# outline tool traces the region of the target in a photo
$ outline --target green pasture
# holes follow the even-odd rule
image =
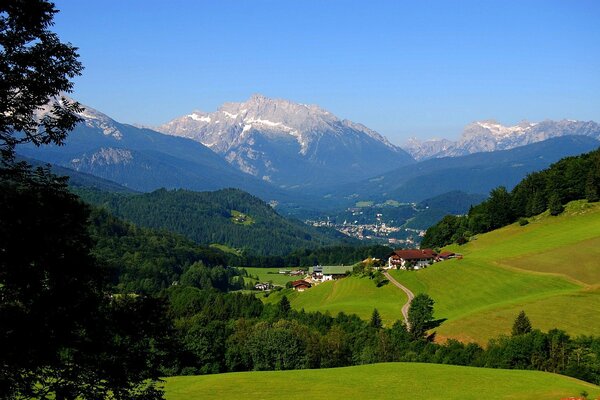
[[[572,334],[600,334],[600,320],[595,316],[600,308],[600,295],[597,289],[600,282],[600,205],[579,201],[568,204],[565,214],[555,217],[545,214],[531,219],[530,225],[522,226],[516,224],[479,236],[465,246],[450,246],[449,248],[464,255],[463,260],[452,260],[436,264],[427,269],[418,271],[392,271],[393,276],[416,293],[427,292],[436,302],[436,317],[448,319],[437,330],[439,338],[451,337],[463,340],[484,343],[490,338],[510,331],[513,320],[520,310],[525,310],[535,327],[542,329],[561,328]]]
[[[329,311],[333,316],[342,311],[346,313],[354,313],[365,319],[370,319],[373,309],[377,308],[383,320],[384,324],[388,325],[402,318],[401,309],[403,305],[407,300],[406,294],[391,284],[387,284],[380,287],[376,286],[374,282],[368,278],[348,277],[339,280],[324,282],[301,293],[288,289],[271,295],[264,301],[269,302],[278,302],[282,296],[286,295],[295,309],[303,309],[307,311],[319,311],[324,312]]]
[[[314,399],[318,400],[343,399],[347,400],[358,399],[447,399],[473,400],[486,399],[504,399],[517,400],[521,399],[554,400],[577,395],[584,391],[589,393],[589,398],[600,396],[600,387],[571,378],[546,372],[490,369],[433,364],[407,363],[385,363],[332,369],[232,373],[200,376],[184,376],[168,378],[165,384],[166,400],[217,399],[221,400],[258,399]]]
[[[444,261],[420,271],[391,271],[392,275],[415,293],[428,293],[435,301],[435,317],[446,320],[436,330],[440,340],[451,337],[486,344],[488,339],[510,331],[513,320],[521,310],[525,310],[535,327],[542,329],[560,328],[571,334],[600,334],[600,319],[596,317],[600,306],[600,204],[588,204],[585,200],[569,203],[561,216],[553,217],[545,213],[530,219],[530,224],[523,226],[515,224],[478,236],[464,246],[450,246],[447,248],[463,254],[465,258]],[[339,312],[354,313],[365,319],[369,318],[374,307],[378,309],[387,324],[401,318],[400,310],[407,297],[391,284],[378,288],[367,278],[346,278],[335,282],[327,282],[301,293],[285,291],[270,296],[266,301],[277,302],[286,293],[294,308],[310,311],[329,311],[333,316]]]
[[[294,276],[279,274],[279,269],[294,270],[298,268],[254,268],[246,267],[244,268],[250,276],[256,276],[259,278],[258,282],[267,282],[271,281],[273,284],[278,285],[285,286],[287,282],[297,280],[303,278],[303,276]],[[256,280],[252,280],[253,282]]]

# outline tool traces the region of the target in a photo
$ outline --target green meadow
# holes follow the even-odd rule
[[[243,269],[245,269],[250,276],[259,278],[258,282],[268,282],[270,281],[274,284],[278,285],[285,286],[287,282],[297,280],[302,278],[304,276],[294,276],[279,274],[280,268],[253,268],[247,267]],[[291,270],[298,268],[284,268]],[[256,281],[255,279],[251,279],[252,283]]]
[[[436,302],[436,317],[448,319],[437,330],[440,338],[450,337],[483,343],[500,333],[508,333],[515,317],[520,310],[525,310],[535,327],[542,329],[560,328],[571,334],[600,334],[600,321],[596,316],[600,306],[600,264],[598,260],[600,229],[600,205],[580,201],[569,204],[564,214],[554,217],[544,214],[531,219],[529,225],[521,226],[516,224],[479,236],[464,246],[452,246],[448,248],[464,255],[462,260],[450,260],[420,271],[392,271],[393,276],[416,293],[427,292]]]
[[[535,327],[545,330],[558,327],[573,335],[584,334],[600,335],[600,319],[596,317],[600,304],[600,204],[588,204],[585,200],[569,203],[561,216],[553,217],[545,213],[530,219],[530,224],[523,226],[515,224],[476,237],[465,246],[450,246],[447,248],[463,254],[464,258],[441,262],[421,271],[391,271],[392,275],[415,293],[428,293],[435,301],[436,318],[446,319],[436,330],[438,339],[453,338],[485,344],[491,338],[510,331],[514,318],[524,309]],[[285,293],[294,308],[310,311],[329,311],[333,316],[339,312],[354,313],[365,319],[369,318],[374,307],[378,309],[387,325],[401,318],[401,308],[406,299],[405,294],[390,284],[378,288],[367,278],[348,278],[333,282],[326,282],[301,293],[288,290],[273,294],[264,301],[277,302]]]
[[[289,289],[272,294],[264,301],[273,303],[279,301],[283,295],[286,295],[295,309],[303,309],[307,311],[314,311],[329,312],[335,316],[338,312],[355,313],[365,320],[370,318],[374,308],[378,309],[384,324],[389,325],[402,318],[401,309],[407,298],[403,292],[391,284],[387,284],[377,288],[373,281],[367,278],[348,277],[340,280],[324,282],[301,293]]]
[[[518,400],[523,399],[556,400],[567,397],[577,396],[585,390],[593,399],[600,395],[600,387],[560,375],[535,371],[503,370],[432,364],[408,363],[386,363],[331,369],[232,373],[200,376],[185,376],[166,378],[166,400],[218,399],[222,400],[257,399],[348,399],[459,399],[463,400],[496,399]]]

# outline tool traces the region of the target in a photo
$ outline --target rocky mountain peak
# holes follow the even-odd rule
[[[279,165],[287,161],[280,159],[285,153],[288,161],[296,158],[314,164],[328,164],[340,154],[353,153],[360,151],[386,152],[398,160],[391,160],[392,164],[410,162],[411,158],[402,150],[391,143],[381,135],[361,124],[342,119],[316,105],[299,104],[285,99],[274,99],[259,94],[255,94],[243,102],[225,103],[212,113],[195,112],[173,120],[157,128],[161,132],[172,135],[181,136],[195,140],[207,146],[243,171],[271,181],[284,170],[290,167]],[[354,154],[347,154],[347,162],[363,156]],[[355,163],[351,170],[358,169],[362,162]],[[367,166],[365,171],[373,169]]]
[[[600,140],[600,124],[592,121],[587,122],[572,120],[563,120],[557,121],[547,120],[537,123],[524,120],[513,126],[506,126],[494,120],[480,120],[466,126],[459,140],[455,141],[446,140],[442,146],[439,140],[430,140],[422,142],[413,140],[408,142],[405,149],[418,160],[422,159],[464,155],[473,153],[500,150],[506,150],[521,146],[546,140],[551,138],[572,135],[579,135],[588,136]]]

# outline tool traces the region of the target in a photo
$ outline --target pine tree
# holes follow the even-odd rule
[[[278,305],[279,315],[282,316],[287,316],[287,315],[291,309],[291,306],[287,296],[284,295],[281,299]]]
[[[382,328],[382,320],[380,315],[377,309],[375,308],[373,311],[370,322],[370,326],[378,329]]]
[[[594,171],[590,171],[590,172],[586,181],[585,194],[588,202],[596,202],[600,200],[600,195],[598,187],[597,180],[595,176]]]
[[[548,208],[551,215],[556,216],[560,214],[564,211],[564,208],[562,204],[559,196],[555,193],[554,193],[550,196],[549,201]]]
[[[526,315],[524,311],[521,311],[516,318],[512,328],[512,336],[516,336],[525,334],[531,332],[532,328],[529,318]]]

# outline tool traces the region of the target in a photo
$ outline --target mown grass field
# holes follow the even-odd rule
[[[280,268],[253,268],[247,267],[243,269],[245,269],[250,276],[256,276],[259,278],[258,282],[268,282],[270,281],[274,284],[284,286],[288,282],[303,278],[300,276],[292,276],[281,274],[279,272]],[[250,279],[250,281],[254,282],[254,279]],[[295,268],[285,268],[288,269],[297,269]]]
[[[165,385],[167,400],[218,399],[306,399],[452,399],[470,400],[489,399],[518,399],[556,400],[566,397],[577,396],[585,390],[593,399],[600,395],[600,387],[560,375],[535,371],[501,370],[433,364],[405,363],[386,363],[333,369],[233,373],[201,376],[187,376],[168,378]]]
[[[464,246],[452,246],[448,248],[465,255],[462,260],[448,260],[421,271],[392,271],[392,275],[415,293],[428,293],[435,301],[436,318],[446,318],[445,322],[436,329],[440,340],[450,337],[483,344],[502,333],[509,333],[515,316],[524,309],[535,327],[545,330],[558,327],[573,335],[584,334],[600,335],[600,319],[597,315],[600,308],[600,204],[588,204],[585,200],[569,203],[563,215],[555,217],[544,214],[530,219],[529,225],[521,226],[516,224],[479,236]],[[405,294],[390,284],[378,289],[369,279],[348,278],[335,282],[322,284],[303,293],[285,291],[270,297],[266,301],[276,302],[285,293],[294,308],[315,311],[329,311],[334,315],[340,311],[357,314],[368,320],[374,308],[378,308],[386,324],[401,318],[400,308],[406,300]]]
[[[286,295],[295,309],[304,309],[308,311],[329,311],[334,317],[338,312],[354,313],[365,319],[370,319],[374,308],[378,309],[384,323],[388,325],[402,318],[401,309],[407,298],[403,292],[390,283],[378,288],[373,281],[367,278],[348,277],[337,281],[324,282],[301,293],[296,292],[290,289],[271,294],[265,301],[270,302],[278,302],[282,296]]]
[[[595,246],[599,244],[600,230],[600,205],[581,201],[570,203],[563,215],[556,217],[544,215],[532,219],[530,224],[523,226],[516,224],[482,235],[466,245],[449,247],[465,255],[464,259],[443,262],[421,271],[392,271],[393,276],[416,293],[426,291],[436,302],[436,318],[447,318],[446,322],[437,329],[440,338],[451,337],[483,343],[500,333],[508,333],[515,317],[520,310],[525,310],[535,327],[542,329],[560,328],[571,334],[600,334],[600,319],[596,316],[600,307],[600,250]]]

